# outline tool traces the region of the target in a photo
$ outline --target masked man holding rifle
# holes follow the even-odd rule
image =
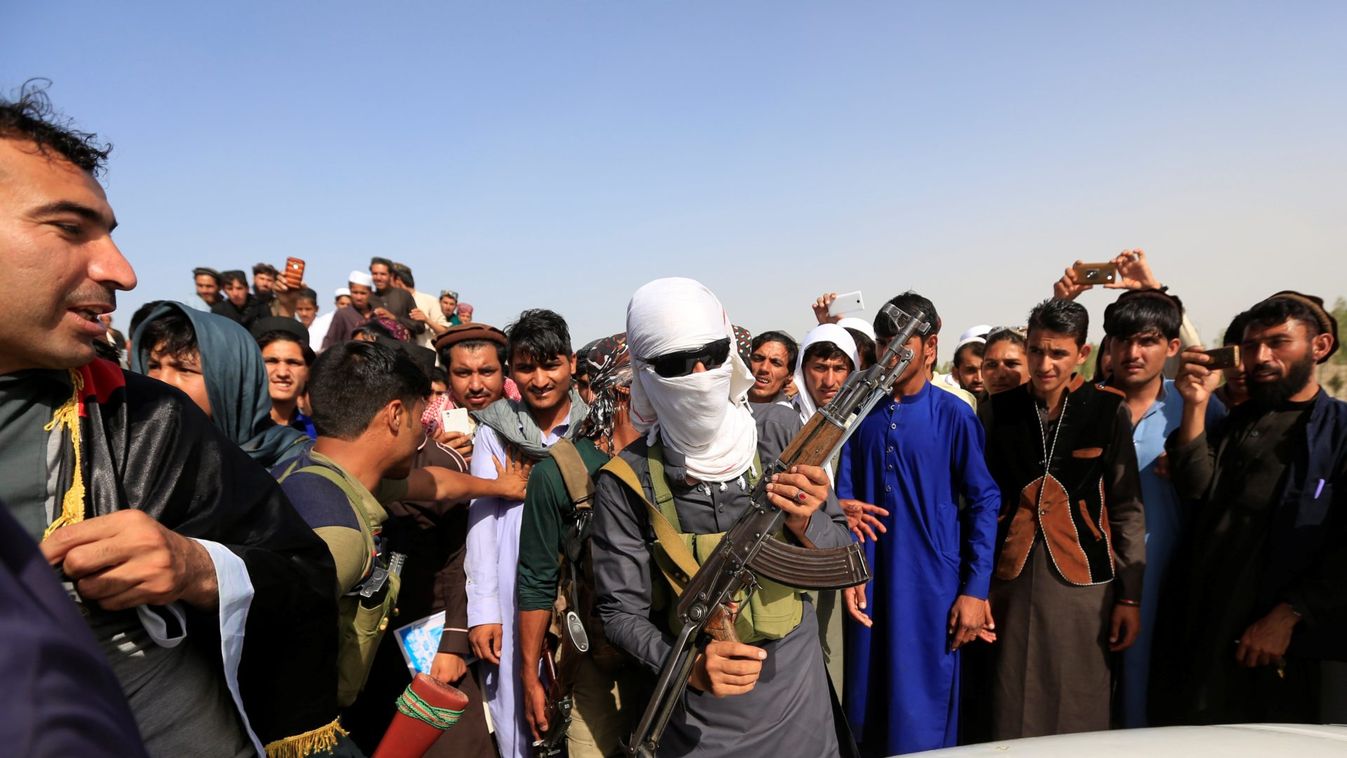
[[[761,406],[751,415],[745,397],[754,377],[732,348],[731,323],[716,297],[701,284],[686,278],[659,279],[638,289],[628,306],[627,335],[635,369],[631,395],[631,419],[643,437],[630,445],[598,475],[592,550],[598,605],[609,640],[658,672],[671,648],[669,615],[676,601],[668,561],[671,548],[655,536],[657,528],[700,559],[712,552],[717,541],[750,507],[750,494],[765,461],[773,461],[801,428],[797,414],[783,406]],[[801,592],[764,580],[761,587],[739,606],[735,630],[741,642],[711,641],[697,655],[680,708],[676,708],[659,744],[661,755],[836,755],[839,751],[814,610]],[[843,547],[851,542],[844,515],[829,492],[827,474],[817,466],[802,466],[777,476],[768,487],[768,499],[786,515],[783,539],[800,547]]]

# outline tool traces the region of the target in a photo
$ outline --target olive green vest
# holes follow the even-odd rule
[[[650,502],[635,471],[618,455],[602,468],[613,474],[645,503],[650,523],[656,535],[654,557],[674,596],[679,596],[705,559],[709,557],[726,533],[694,534],[683,532],[665,472],[661,445],[649,446],[647,458],[655,504]],[[745,643],[783,638],[801,622],[803,613],[802,592],[760,576],[757,590],[750,596],[742,589],[733,598],[740,605],[735,625],[736,635]],[[748,475],[750,488],[756,485],[763,469],[757,454]],[[668,602],[666,610],[672,630],[681,626],[676,616],[676,603]]]
[[[400,586],[400,576],[389,571],[382,597],[369,598],[363,606],[360,594],[347,593],[348,588],[338,588],[342,594],[338,599],[338,706],[345,707],[352,703],[365,684],[376,652],[389,623],[390,617],[396,613],[396,602]],[[370,514],[366,512],[365,502],[370,496],[343,473],[318,463],[300,468],[293,464],[278,478],[282,483],[293,473],[307,473],[323,477],[339,488],[347,499],[354,513],[365,543],[367,558],[363,576],[368,577],[375,566],[376,546]]]

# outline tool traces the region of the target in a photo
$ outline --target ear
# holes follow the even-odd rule
[[[1334,340],[1332,334],[1325,332],[1314,336],[1311,340],[1312,355],[1317,363],[1323,360],[1333,348]]]
[[[400,399],[394,399],[387,404],[384,409],[385,418],[388,429],[389,435],[396,437],[404,423],[404,417],[406,414],[406,408]]]
[[[577,360],[578,356],[576,353],[572,353],[570,357],[570,369],[572,376],[576,373],[578,362]]]
[[[1171,358],[1177,355],[1181,349],[1181,343],[1177,338],[1169,341],[1166,356]]]
[[[1090,344],[1085,344],[1081,349],[1077,363],[1078,367],[1084,364],[1092,352],[1092,347]]]

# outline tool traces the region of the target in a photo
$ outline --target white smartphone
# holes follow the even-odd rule
[[[846,293],[839,294],[829,307],[828,312],[830,316],[837,316],[852,313],[856,313],[864,311],[864,305],[861,291],[855,291]]]
[[[448,432],[457,432],[469,435],[473,434],[475,425],[466,408],[455,408],[440,411],[441,428]]]

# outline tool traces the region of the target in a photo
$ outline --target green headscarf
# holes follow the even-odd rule
[[[177,302],[162,302],[154,308],[132,335],[131,370],[144,374],[152,345],[143,344],[142,335],[150,322],[176,311],[188,319],[195,334],[213,422],[230,439],[256,461],[268,468],[301,452],[310,440],[301,430],[276,424],[269,415],[272,407],[266,370],[259,347],[249,332],[229,318],[194,309]]]

